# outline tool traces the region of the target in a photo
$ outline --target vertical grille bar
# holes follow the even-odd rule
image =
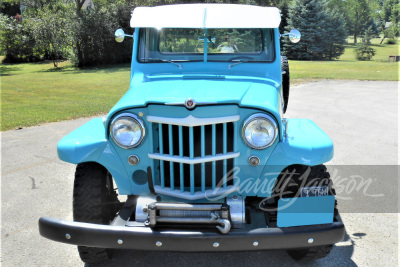
[[[189,127],[189,144],[190,148],[189,149],[189,153],[190,159],[193,159],[194,157],[194,138],[193,127]],[[190,164],[190,191],[191,195],[193,195],[195,190],[194,175],[194,165],[192,164]]]
[[[172,156],[173,156],[173,135],[172,126],[170,123],[168,126],[169,145],[169,155]],[[170,165],[170,186],[171,190],[174,190],[175,186],[174,185],[174,164],[171,160]]]
[[[212,126],[212,155],[215,156],[216,154],[216,126],[214,123]],[[215,189],[216,185],[216,161],[213,161],[212,164],[212,189]]]
[[[205,155],[205,126],[201,126],[201,157],[204,157]],[[201,163],[201,188],[202,192],[205,192],[205,163]]]
[[[227,152],[227,123],[223,123],[223,153],[226,154]],[[227,160],[223,160],[223,187],[226,188],[227,184]]]
[[[163,133],[162,124],[160,123],[158,124],[159,136],[159,148],[160,154],[163,154]],[[160,173],[161,187],[163,188],[165,187],[164,174],[164,161],[162,160],[160,160]]]
[[[183,141],[182,126],[179,126],[179,156],[182,157],[183,157]],[[181,192],[184,192],[184,174],[183,163],[179,163],[180,173],[180,188]]]
[[[233,123],[233,151],[237,151],[238,133],[238,122],[236,121],[234,122]],[[234,158],[233,161],[233,167],[237,166],[237,158]],[[233,179],[234,186],[236,186],[238,182],[238,180],[237,179]]]

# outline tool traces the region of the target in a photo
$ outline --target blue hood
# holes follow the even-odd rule
[[[255,108],[271,112],[279,121],[281,104],[279,101],[280,90],[279,85],[271,80],[262,80],[256,81],[252,80],[238,79],[231,80],[223,79],[208,80],[188,79],[164,80],[146,82],[132,85],[129,90],[111,110],[108,115],[108,121],[117,112],[130,108],[141,107],[151,104],[180,103],[184,103],[186,99],[190,98],[198,102],[203,102],[219,104],[236,104],[242,107]]]

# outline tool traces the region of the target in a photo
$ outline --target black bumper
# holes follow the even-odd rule
[[[42,217],[39,221],[39,231],[42,236],[52,240],[69,244],[96,247],[126,249],[170,251],[195,252],[216,251],[241,251],[258,250],[303,248],[324,245],[333,244],[343,240],[345,232],[344,226],[342,222],[335,222],[331,224],[282,228],[235,229],[224,235],[214,231],[204,232],[189,230],[184,231],[170,230],[157,230],[145,227],[110,226],[67,221]],[[308,242],[312,239],[312,243]]]

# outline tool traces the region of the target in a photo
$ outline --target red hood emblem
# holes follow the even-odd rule
[[[196,104],[195,101],[189,98],[189,99],[186,100],[185,103],[186,108],[191,109],[193,109],[194,108]]]

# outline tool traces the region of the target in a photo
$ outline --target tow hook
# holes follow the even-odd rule
[[[231,224],[229,220],[227,219],[220,219],[218,215],[217,214],[213,212],[211,215],[211,220],[223,226],[221,226],[217,225],[216,227],[222,234],[226,234],[230,231],[231,227]]]

